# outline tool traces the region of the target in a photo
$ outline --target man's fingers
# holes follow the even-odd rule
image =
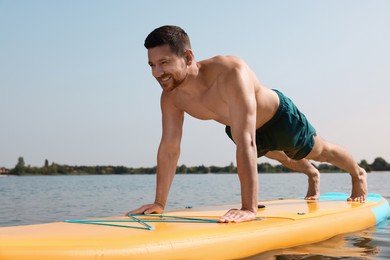
[[[160,205],[156,204],[146,204],[148,205],[144,205],[137,209],[132,211],[130,211],[125,215],[132,214],[148,214],[157,213],[161,213],[163,212],[163,208]]]
[[[127,212],[126,215],[131,214],[144,214],[150,206],[151,205],[144,205],[139,208],[138,209]]]
[[[157,213],[156,210],[152,209],[147,209],[149,210],[145,210],[144,213],[145,214],[150,214]]]
[[[231,209],[223,216],[217,221],[220,223],[228,223],[232,222],[234,223],[248,221],[252,220],[256,218],[256,214],[250,211],[245,210]]]
[[[130,211],[126,213],[126,215],[133,214],[141,214],[144,212],[140,209],[135,209],[137,210]]]

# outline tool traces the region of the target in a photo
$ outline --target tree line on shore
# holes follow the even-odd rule
[[[6,174],[11,175],[97,175],[120,174],[156,174],[156,166],[148,168],[146,167],[135,168],[122,166],[72,166],[53,163],[49,164],[47,159],[42,167],[36,167],[25,164],[23,157],[19,157],[17,163],[14,168],[7,171]],[[236,173],[237,169],[232,162],[230,165],[222,167],[216,166],[193,166],[189,167],[183,164],[177,167],[176,174],[191,174],[222,173]],[[390,163],[381,157],[377,157],[370,165],[366,160],[363,160],[358,164],[368,172],[375,171],[390,171]],[[267,162],[258,164],[258,173],[284,173],[291,172],[293,171],[280,164],[274,166]],[[320,172],[344,172],[340,169],[330,164],[321,164],[315,165]]]

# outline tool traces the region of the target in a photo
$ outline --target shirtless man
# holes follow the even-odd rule
[[[230,209],[218,222],[236,222],[249,221],[256,218],[258,198],[258,183],[257,158],[264,155],[269,158],[277,160],[287,167],[305,173],[308,177],[308,188],[306,199],[317,199],[319,195],[320,172],[307,160],[328,162],[350,173],[352,180],[352,191],[349,200],[353,201],[364,202],[367,194],[367,174],[344,148],[326,141],[319,136],[304,116],[287,97],[280,92],[262,86],[254,73],[242,59],[230,56],[218,56],[196,63],[191,47],[189,37],[179,26],[162,26],[149,34],[145,41],[145,46],[148,50],[148,61],[153,75],[162,87],[161,103],[162,117],[162,136],[158,151],[157,162],[157,184],[154,204],[146,204],[128,213],[137,214],[162,213],[165,207],[170,187],[174,177],[180,153],[180,147],[184,117],[185,113],[202,120],[214,120],[226,126],[226,132],[236,145],[237,170],[241,186],[241,195],[242,205],[241,209]]]

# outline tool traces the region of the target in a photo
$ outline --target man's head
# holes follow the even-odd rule
[[[156,79],[165,91],[171,91],[175,89],[183,83],[187,77],[189,72],[189,68],[193,65],[194,57],[190,47],[190,41],[188,36],[182,28],[175,26],[163,26],[156,29],[148,35],[145,41],[145,46],[148,50],[148,62],[152,70],[152,74]]]
[[[171,51],[175,53],[176,55],[180,57],[184,55],[186,50],[191,49],[190,39],[185,31],[181,28],[177,26],[166,25],[158,28],[154,30],[149,34],[145,40],[144,44],[145,48],[149,49],[160,46],[164,45],[168,45],[170,47]]]

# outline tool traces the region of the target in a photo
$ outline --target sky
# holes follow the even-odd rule
[[[378,156],[390,162],[390,101],[390,0],[332,0],[314,1],[310,0],[240,1],[225,0],[173,1],[102,1],[0,0],[0,167],[14,168],[19,156],[23,157],[27,165],[43,167],[45,161],[71,165],[111,165],[133,167],[151,167],[156,165],[156,155],[161,135],[160,86],[152,76],[147,61],[147,52],[143,45],[144,39],[153,29],[167,24],[180,26],[189,34],[196,59],[201,60],[218,55],[233,55],[243,58],[255,72],[264,86],[278,89],[291,98],[314,126],[319,134],[328,141],[342,145],[351,152],[357,162],[364,159],[371,163]],[[202,121],[186,116],[179,164],[224,166],[235,162],[235,146],[225,134],[223,126],[213,121]],[[267,160],[259,158],[259,163]]]

